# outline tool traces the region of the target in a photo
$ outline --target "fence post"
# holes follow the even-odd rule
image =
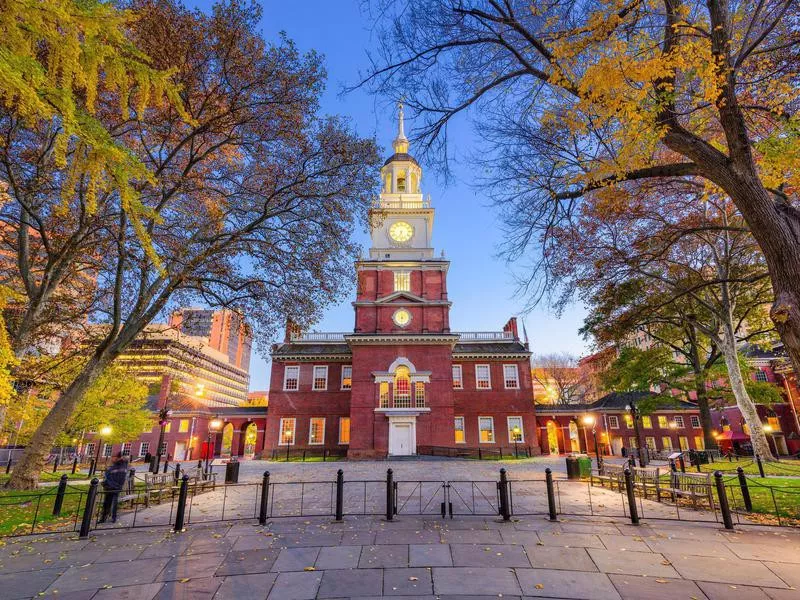
[[[181,478],[181,482],[176,513],[176,518],[174,526],[174,532],[180,532],[184,530],[184,526],[186,503],[188,492],[188,484],[189,476],[185,475]]]
[[[752,512],[752,503],[750,495],[746,476],[742,467],[737,467],[737,473],[743,499],[744,504],[747,512]]]
[[[639,520],[638,509],[636,503],[636,499],[632,475],[630,469],[626,468],[624,471],[624,476],[627,495],[629,506],[631,522],[635,525],[639,525]]]
[[[60,479],[57,491],[54,505],[52,514],[55,516],[59,516],[62,508],[64,497],[66,491],[68,475],[63,474]]]
[[[71,472],[73,474],[77,473],[76,472],[78,463],[78,459],[77,454],[74,458]]]
[[[479,460],[482,460],[482,450],[479,446],[478,450]]]
[[[759,472],[761,478],[765,478],[765,474],[762,461],[760,455],[756,455],[756,459]]]
[[[92,478],[89,489],[87,493],[86,501],[79,534],[79,539],[87,539],[91,525],[92,516],[93,516],[99,480],[96,478]]]
[[[269,490],[270,472],[265,470],[262,480],[259,517],[259,525],[266,525],[267,517]]]
[[[6,465],[5,473],[8,474],[10,473],[12,464],[12,459],[10,455]]]
[[[551,470],[548,466],[545,471],[546,479],[546,485],[548,504],[549,518],[552,522],[557,520],[556,504],[553,479]]]
[[[343,519],[343,499],[344,489],[343,470],[339,469],[337,472],[336,485],[336,497],[335,520],[340,523]]]
[[[685,460],[683,455],[681,454],[682,455],[678,458],[680,467],[682,473],[686,472]]]
[[[180,480],[181,468],[180,463],[176,463],[175,466],[174,474],[174,478],[176,483]]]
[[[718,499],[725,529],[732,530],[734,527],[725,488],[723,480],[723,474],[719,471],[715,471],[714,476],[715,482],[718,495]]]
[[[168,458],[165,458],[165,460],[162,473],[165,474],[166,474],[168,470],[169,460]]]
[[[509,483],[507,479],[506,468],[500,468],[500,484],[499,482],[500,489],[500,514],[504,521],[509,521],[511,517],[511,511],[509,497]]]
[[[54,461],[53,470],[53,471],[51,472],[56,473],[59,465],[59,456],[56,456]]]
[[[394,511],[394,490],[393,471],[390,467],[387,471],[386,488],[386,521],[393,521]]]

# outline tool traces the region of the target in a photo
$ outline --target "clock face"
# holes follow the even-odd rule
[[[403,309],[399,309],[394,313],[393,318],[394,322],[400,327],[405,327],[410,323],[411,319],[411,315],[407,310]]]
[[[414,228],[408,223],[403,221],[399,221],[392,224],[389,229],[389,235],[392,240],[399,243],[403,243],[409,241],[412,237],[414,233]]]

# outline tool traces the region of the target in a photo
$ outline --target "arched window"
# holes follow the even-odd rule
[[[398,366],[395,372],[394,391],[394,408],[409,408],[411,405],[411,391],[410,372],[408,368],[404,366]]]
[[[401,176],[397,178],[397,192],[405,192],[406,190],[406,180],[405,176]]]

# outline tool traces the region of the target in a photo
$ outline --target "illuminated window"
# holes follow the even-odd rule
[[[667,417],[663,415],[660,415],[656,418],[658,418],[658,424],[659,428],[666,429],[668,428],[668,421]]]
[[[310,418],[309,439],[309,445],[320,445],[324,443],[325,425],[325,418]]]
[[[744,433],[749,436],[750,434],[750,428],[748,424],[746,423],[742,423],[742,428]]]
[[[417,408],[425,407],[425,387],[423,382],[415,382],[414,386],[415,388],[415,404]]]
[[[681,451],[688,451],[689,449],[689,445],[688,438],[685,436],[680,436],[679,439],[679,446]]]
[[[411,391],[410,372],[408,368],[404,366],[399,366],[395,372],[394,389],[394,402],[393,406],[396,408],[411,408]]]
[[[518,370],[517,365],[503,365],[504,379],[504,385],[506,389],[519,389],[519,383]]]
[[[512,417],[507,417],[509,440],[510,443],[519,442],[524,442],[524,434],[522,417],[518,416],[514,416]]]
[[[777,417],[768,417],[767,421],[770,426],[771,426],[773,431],[781,431],[781,428],[779,420]]]
[[[627,414],[624,417],[627,429],[632,429],[633,427],[633,420],[631,415]]]
[[[678,415],[674,417],[674,421],[676,425],[676,428],[684,428],[684,421],[683,416]]]
[[[701,436],[695,436],[694,439],[695,445],[695,449],[699,450],[703,450],[705,449],[704,438]]]
[[[171,421],[168,421],[165,425],[164,429],[165,433],[170,433],[171,429]]]
[[[300,366],[285,366],[284,383],[283,387],[284,391],[296,391],[299,387]]]
[[[612,415],[608,417],[609,428],[619,429],[619,420],[617,416],[616,415]]]
[[[629,437],[629,443],[630,447],[634,449],[638,447],[638,442],[636,438],[635,437],[631,437],[630,439]]]
[[[652,420],[650,416],[642,416],[642,423],[643,427],[647,429],[651,429],[652,427]]]
[[[326,366],[313,366],[313,384],[312,389],[315,391],[323,391],[327,389],[328,367]]]
[[[495,440],[494,435],[494,430],[493,417],[479,417],[479,439],[481,443],[494,443]]]
[[[699,416],[695,415],[691,415],[690,418],[691,427],[694,428],[700,428],[700,421]]]
[[[186,419],[181,419],[179,423],[179,432],[181,433],[185,433],[189,431],[190,420]]]
[[[96,448],[94,443],[92,442],[93,443],[88,443],[86,446],[85,452],[85,456],[93,457],[94,456],[95,448]]]
[[[480,364],[475,366],[476,378],[476,385],[477,389],[491,389],[490,365],[486,364]]]
[[[410,291],[410,272],[394,272],[394,291]]]
[[[339,444],[350,444],[350,417],[340,417],[339,422]]]
[[[463,389],[462,365],[452,365],[452,369],[453,389]]]
[[[656,441],[655,437],[649,436],[645,437],[646,446],[650,451],[656,451]]]
[[[381,382],[379,385],[380,408],[388,408],[389,404],[389,382]]]
[[[663,436],[665,437],[662,437],[662,449],[667,451],[672,450],[673,446],[672,445],[672,441],[671,437],[667,436]]]
[[[296,423],[296,418],[280,418],[280,443],[286,445],[292,445],[295,443]]]
[[[464,418],[463,416],[461,417],[455,417],[454,421],[455,437],[455,443],[466,443],[465,437]]]
[[[341,384],[341,390],[350,390],[352,387],[352,365],[342,365]]]

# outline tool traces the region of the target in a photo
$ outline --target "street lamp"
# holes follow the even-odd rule
[[[91,470],[90,476],[94,475],[96,471],[100,456],[101,442],[102,438],[107,438],[111,433],[113,429],[109,426],[104,426],[99,429],[98,435],[98,445],[95,460]]]
[[[647,463],[646,454],[646,449],[642,447],[642,442],[639,424],[639,412],[636,407],[635,402],[631,400],[630,404],[626,405],[626,408],[630,413],[633,422],[637,447],[637,452],[639,459],[640,467],[645,467]]]
[[[585,415],[583,418],[583,422],[585,426],[591,426],[592,430],[593,437],[593,441],[595,446],[597,467],[599,472],[602,468],[602,459],[600,453],[597,437],[596,428],[596,418],[592,415]],[[587,445],[587,454],[588,452],[588,443]]]
[[[291,430],[285,430],[284,433],[284,440],[286,444],[287,451],[286,456],[287,464],[289,461],[289,454],[291,441],[293,437],[293,431]]]
[[[223,423],[218,417],[216,417],[210,421],[208,427],[208,434],[206,452],[206,460],[205,471],[207,475],[210,473],[210,462],[209,460],[210,456],[213,452],[211,444],[212,440],[212,435],[214,435],[221,430]]]
[[[519,459],[518,454],[518,442],[521,436],[521,430],[519,426],[514,426],[512,430],[514,444],[515,452],[515,458]]]
[[[167,408],[167,401],[165,401],[165,405],[159,412],[159,417],[160,433],[158,441],[157,452],[151,463],[151,472],[157,474],[159,471],[163,444],[164,446],[164,441],[166,426],[169,422],[169,418],[173,412]]]
[[[764,432],[768,440],[768,448],[769,446],[769,440],[772,440],[775,449],[775,453],[776,457],[778,456],[777,445],[774,439],[772,434],[774,429],[773,426],[768,423],[762,425],[762,429]],[[771,447],[770,450],[771,452]]]

